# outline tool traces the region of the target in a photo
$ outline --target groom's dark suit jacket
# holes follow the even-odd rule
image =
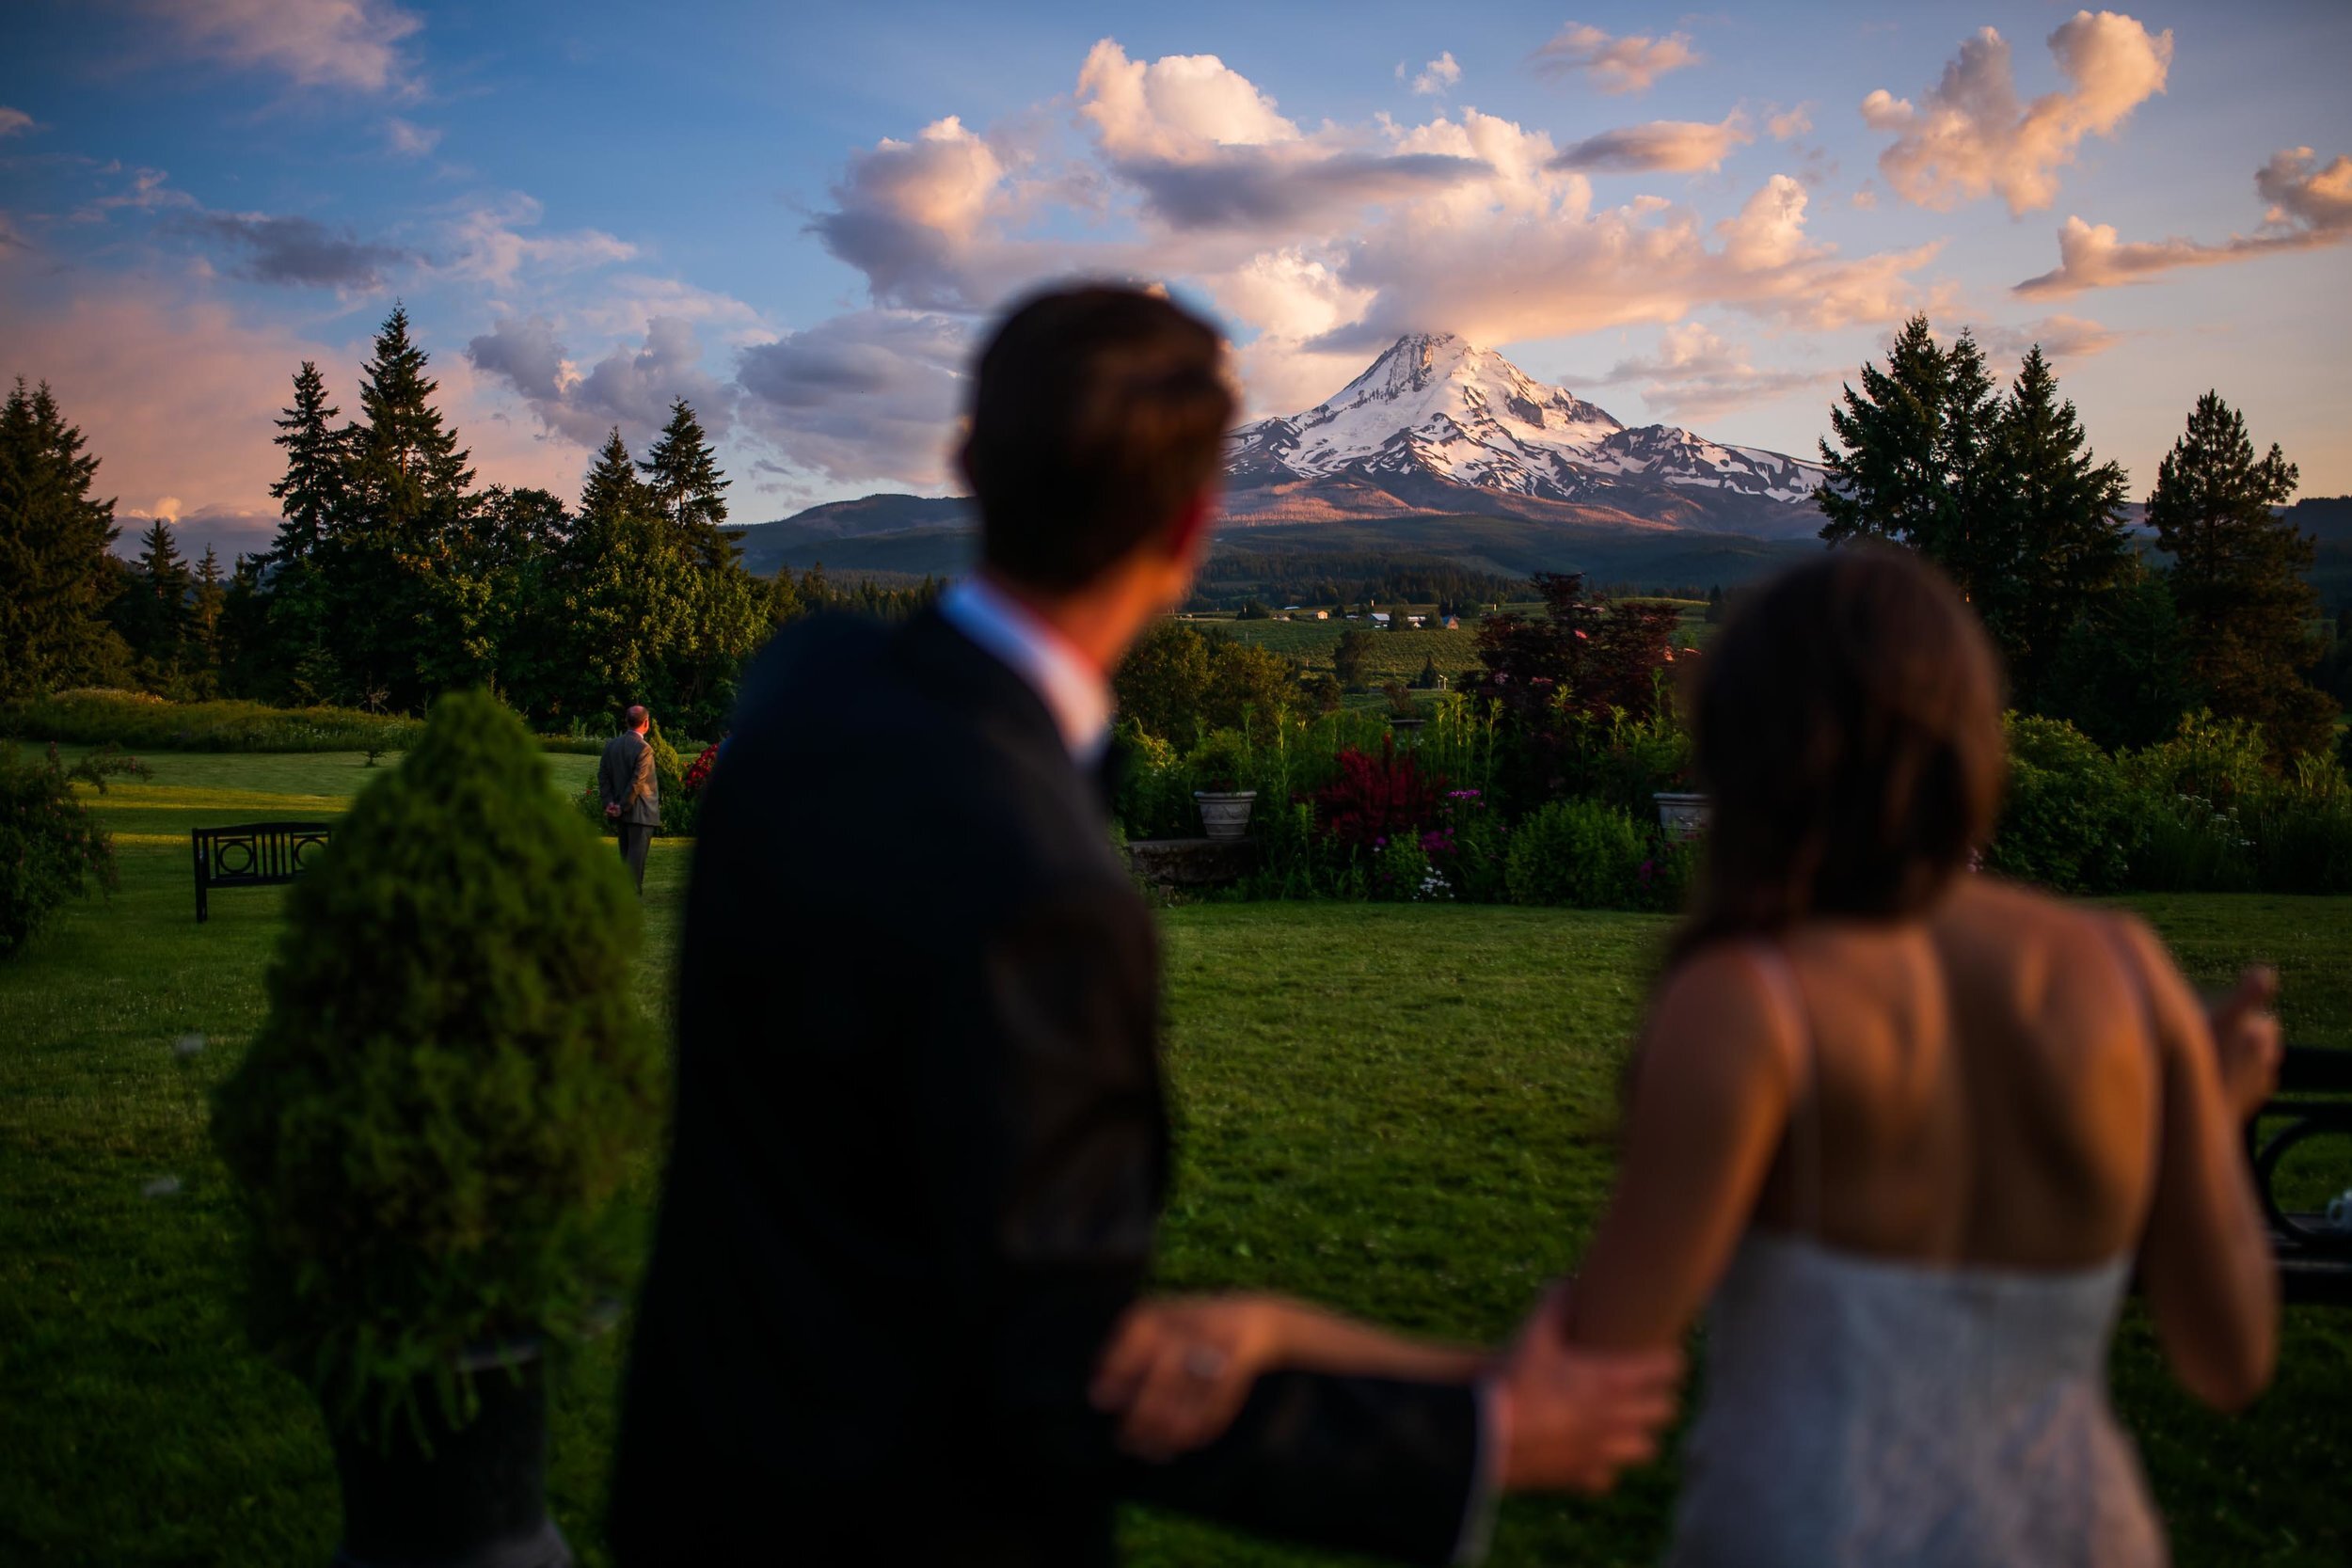
[[[1121,1497],[1164,1503],[1262,1531],[1437,1563],[1453,1554],[1473,1484],[1478,1416],[1464,1387],[1286,1373],[1264,1378],[1223,1441],[1165,1467],[1124,1460],[1085,1390],[1108,1328],[1146,1278],[1167,1176],[1168,1132],[1155,1045],[1158,1000],[1154,927],[1106,838],[1102,802],[1033,690],[932,611],[894,631],[854,623],[804,623],[776,639],[748,674],[726,758],[707,787],[684,926],[674,1145],[626,1381],[611,1531],[623,1561],[1092,1565],[1112,1561],[1112,1508]]]

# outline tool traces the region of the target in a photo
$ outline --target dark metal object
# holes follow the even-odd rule
[[[201,924],[209,918],[208,895],[212,888],[286,884],[312,866],[316,853],[327,844],[333,832],[332,824],[299,822],[263,822],[191,830],[197,919]]]
[[[2282,1294],[2287,1301],[2334,1306],[2352,1306],[2352,1229],[2333,1225],[2326,1214],[2283,1210],[2272,1190],[2280,1163],[2293,1148],[2310,1139],[2330,1136],[2352,1138],[2352,1098],[2307,1098],[2314,1096],[2352,1097],[2352,1051],[2290,1047],[2283,1054],[2277,1093],[2247,1129],[2246,1139],[2280,1275]],[[2264,1137],[2264,1126],[2283,1118],[2286,1124]]]
[[[545,1506],[548,1439],[544,1362],[532,1346],[464,1360],[478,1402],[464,1426],[452,1427],[429,1378],[415,1389],[422,1433],[396,1417],[388,1434],[347,1430],[330,1431],[343,1505],[342,1537],[334,1560],[336,1568],[572,1568],[574,1559]]]

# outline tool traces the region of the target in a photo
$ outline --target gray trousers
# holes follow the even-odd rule
[[[637,891],[642,895],[644,874],[650,840],[654,830],[652,825],[623,821],[618,824],[619,846],[621,857],[631,872]]]

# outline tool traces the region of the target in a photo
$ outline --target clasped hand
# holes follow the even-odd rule
[[[1214,1442],[1232,1424],[1260,1374],[1282,1368],[1417,1380],[1482,1382],[1492,1435],[1501,1440],[1499,1481],[1510,1490],[1606,1491],[1621,1470],[1654,1458],[1659,1433],[1674,1416],[1682,1358],[1674,1351],[1599,1353],[1577,1349],[1565,1338],[1565,1292],[1547,1297],[1507,1351],[1499,1355],[1411,1342],[1284,1297],[1260,1294],[1165,1298],[1138,1303],[1124,1316],[1107,1343],[1089,1393],[1096,1407],[1118,1416],[1120,1445],[1139,1457],[1161,1462]]]

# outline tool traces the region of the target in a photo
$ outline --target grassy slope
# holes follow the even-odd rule
[[[337,1502],[319,1420],[299,1387],[248,1354],[233,1315],[234,1234],[229,1194],[202,1138],[202,1094],[226,1072],[261,1018],[260,974],[280,927],[278,890],[222,894],[205,928],[192,922],[183,832],[194,822],[329,810],[365,775],[356,755],[160,758],[151,784],[118,787],[101,805],[122,840],[123,887],[112,902],[75,905],[56,929],[0,972],[0,1560],[49,1563],[317,1562],[332,1548]],[[1663,924],[1651,918],[1543,911],[1262,905],[1193,907],[1168,913],[1169,1061],[1184,1151],[1164,1255],[1172,1285],[1276,1284],[1425,1331],[1481,1337],[1502,1334],[1545,1276],[1571,1261],[1607,1182],[1616,1073]],[[2135,1312],[2116,1360],[2119,1391],[2172,1515],[2183,1562],[2337,1562],[2352,1548],[2352,1526],[2337,1503],[2352,1433],[2352,1333],[2319,1313],[2292,1320],[2280,1386],[2249,1418],[2224,1422],[2192,1409],[2168,1387]],[[2287,969],[2289,1030],[2298,1038],[2352,1046],[2352,984],[2342,900],[2169,898],[2143,902],[2207,982],[2259,956]],[[1653,1557],[1672,1482],[1659,1471],[1600,1506],[1516,1505],[1506,1511],[1497,1562],[1643,1561]],[[601,1561],[597,1526],[617,1343],[609,1339],[583,1356],[557,1401],[554,1506],[586,1562]],[[1152,1565],[1307,1561],[1183,1521],[1137,1515],[1127,1531],[1136,1560]],[[657,840],[649,874],[648,1006],[664,998],[688,847]],[[650,1156],[630,1197],[642,1212],[653,1190]],[[202,1031],[202,1053],[178,1059],[172,1040]],[[566,776],[594,759],[551,758]]]

